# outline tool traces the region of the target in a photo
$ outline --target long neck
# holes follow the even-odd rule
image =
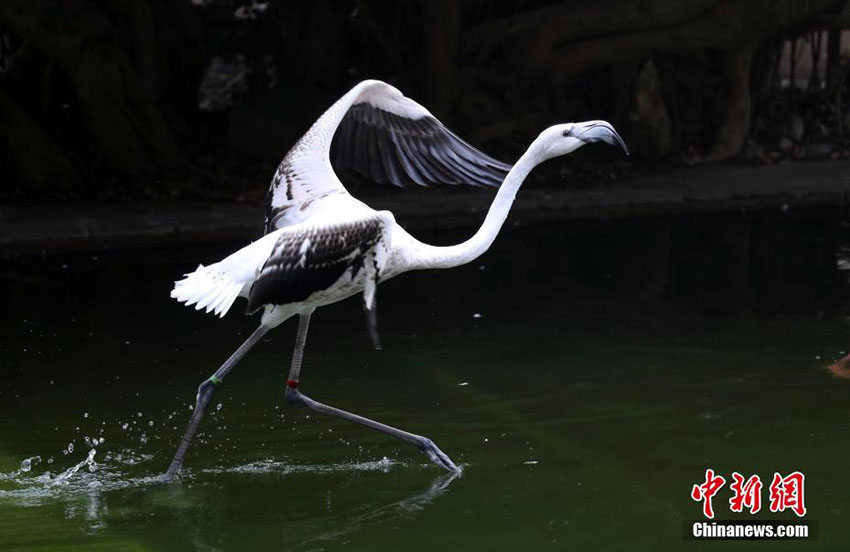
[[[471,262],[487,251],[497,236],[505,221],[513,203],[517,192],[530,172],[542,160],[537,147],[533,144],[512,168],[501,185],[481,227],[471,238],[458,245],[441,247],[425,244],[411,237],[412,243],[408,257],[408,269],[450,268]]]

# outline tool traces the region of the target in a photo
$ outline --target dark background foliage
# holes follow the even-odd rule
[[[842,56],[841,29],[850,26],[850,3],[843,0],[552,0],[464,1],[325,0],[290,2],[244,0],[6,0],[0,4],[0,199],[17,203],[144,197],[202,198],[256,201],[277,161],[320,112],[351,85],[364,78],[380,78],[394,84],[478,146],[510,162],[541,129],[555,122],[603,118],[615,123],[635,152],[628,162],[599,149],[575,156],[557,176],[577,176],[576,183],[595,182],[652,165],[742,160],[769,163],[789,157],[845,156],[848,59]]]

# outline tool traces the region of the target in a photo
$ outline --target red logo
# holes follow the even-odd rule
[[[791,510],[799,517],[803,517],[806,513],[804,498],[804,488],[805,476],[800,471],[796,471],[784,477],[775,472],[769,488],[769,510],[775,513]],[[748,478],[737,472],[733,472],[729,487],[733,494],[729,501],[730,511],[740,513],[746,509],[752,516],[762,509],[762,492],[763,484],[759,475],[753,475]],[[693,501],[702,502],[703,515],[709,519],[714,519],[714,512],[712,500],[718,492],[726,483],[726,479],[710,468],[705,470],[705,479],[702,483],[693,485],[690,495]]]
[[[733,481],[730,485],[730,489],[734,492],[734,496],[729,500],[730,508],[731,512],[742,512],[744,507],[748,509],[750,514],[755,514],[761,510],[761,490],[763,485],[759,476],[755,474],[745,481],[745,479],[739,472],[732,472]]]
[[[691,497],[695,502],[703,501],[703,513],[706,518],[712,519],[714,515],[712,504],[712,499],[714,496],[725,483],[725,479],[721,476],[715,476],[714,470],[708,468],[705,473],[705,482],[700,485],[694,485],[691,492]]]
[[[805,477],[803,473],[796,471],[783,478],[779,473],[774,473],[773,480],[770,486],[770,512],[782,512],[790,508],[798,517],[803,517],[806,513],[806,508],[804,502],[804,487]]]

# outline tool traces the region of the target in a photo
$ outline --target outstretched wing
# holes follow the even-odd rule
[[[374,259],[373,250],[381,239],[386,221],[377,214],[375,216],[337,224],[287,229],[281,232],[267,260],[256,276],[248,294],[248,314],[253,313],[265,304],[282,305],[306,300],[313,294],[330,288],[348,272],[349,280],[354,280],[370,256]]]
[[[490,157],[461,139],[421,106],[412,100],[399,95],[394,102],[388,102],[387,94],[373,95],[366,101],[354,104],[345,115],[334,137],[332,159],[336,170],[351,169],[375,181],[401,186],[411,182],[424,186],[431,184],[464,184],[478,186],[499,186],[512,166]]]
[[[293,147],[280,164],[272,180],[266,202],[266,232],[306,221],[314,215],[318,204],[327,197],[347,193],[333,170],[352,169],[373,180],[398,186],[411,182],[424,186],[438,183],[483,186],[498,186],[512,167],[490,157],[468,144],[443,125],[425,108],[386,83],[372,80],[361,82],[328,109]],[[330,163],[332,142],[334,167]]]

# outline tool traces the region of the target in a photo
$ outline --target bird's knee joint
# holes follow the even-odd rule
[[[208,401],[211,396],[214,392],[216,386],[223,381],[215,376],[213,376],[206,380],[199,385],[196,396],[196,403],[200,403],[203,401]]]
[[[287,387],[285,394],[285,400],[288,405],[300,407],[300,406],[306,406],[306,402],[303,396],[298,389],[291,387]]]

